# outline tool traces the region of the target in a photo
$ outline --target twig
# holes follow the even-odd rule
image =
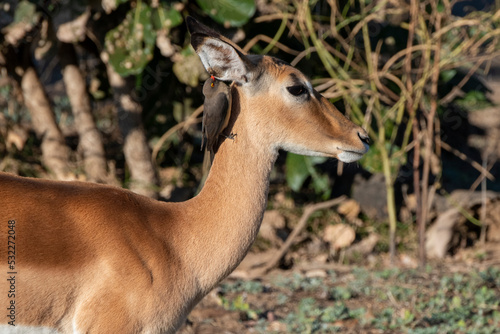
[[[307,56],[313,52],[316,52],[316,48],[314,47],[310,47],[305,50],[301,52],[294,58],[290,64],[293,66],[295,66],[306,56]]]
[[[281,247],[277,254],[259,271],[259,275],[265,274],[275,267],[293,244],[295,239],[304,228],[306,225],[309,218],[315,211],[325,209],[339,204],[345,200],[347,196],[342,196],[335,199],[315,204],[312,204],[305,206],[304,211],[297,225],[289,236],[286,241]]]
[[[425,144],[423,161],[421,199],[421,212],[422,216],[418,227],[419,235],[419,257],[420,267],[424,267],[426,263],[425,240],[425,235],[426,225],[429,214],[429,198],[435,194],[432,191],[434,187],[429,188],[428,186],[430,173],[430,163],[433,146],[434,132],[434,119],[437,111],[438,101],[437,103],[438,95],[439,66],[441,51],[441,39],[437,39],[437,48],[434,54],[434,59],[433,70],[431,80],[431,91],[430,112],[426,115],[427,121],[427,126],[424,139]],[[441,14],[436,14],[435,27],[437,31],[441,28]]]
[[[286,12],[282,20],[282,22],[271,42],[266,47],[262,52],[262,54],[266,54],[276,45],[281,37],[284,31],[287,26],[288,20],[288,15]]]
[[[373,20],[377,19],[378,16],[377,13],[373,13],[366,16],[361,20],[357,23],[350,33],[347,39],[348,40],[354,40],[354,39],[356,35],[363,27],[367,27],[369,22]]]
[[[257,42],[262,41],[268,43],[274,47],[274,46],[289,54],[294,55],[296,56],[301,54],[301,52],[292,49],[281,43],[276,41],[268,36],[267,35],[259,34],[253,38],[247,43],[243,49],[243,51],[248,52]]]
[[[481,206],[480,217],[481,225],[480,238],[480,243],[483,247],[484,246],[486,242],[486,228],[487,226],[486,222],[487,204],[487,200],[486,193],[487,187],[486,180],[484,177],[481,183]],[[487,166],[488,155],[484,154],[486,155],[483,158],[482,167],[486,170]]]
[[[457,95],[461,90],[464,85],[468,82],[472,75],[476,73],[479,68],[483,63],[484,62],[477,62],[469,71],[465,77],[444,97],[441,99],[440,103],[441,105],[446,104],[452,101]]]
[[[414,96],[410,95],[407,101],[407,109],[410,115],[410,119],[412,123],[413,141],[415,144],[413,154],[413,178],[414,192],[417,203],[416,214],[417,226],[423,224],[421,211],[422,205],[421,201],[420,182],[419,164],[420,162],[420,132],[418,126],[417,115],[414,102]],[[405,55],[404,62],[404,68],[406,75],[406,84],[408,93],[413,92],[413,83],[411,75],[412,65],[412,49],[416,48],[413,43],[418,12],[418,6],[416,0],[411,0],[410,9],[410,20],[407,44],[406,50],[402,50],[401,56]],[[391,61],[396,62],[394,61],[400,57],[396,54],[387,62],[383,69],[383,71],[391,67]],[[420,248],[420,253],[423,253]]]
[[[486,220],[487,212],[487,186],[486,179],[482,173],[480,177],[481,181],[481,203],[480,220],[482,224],[481,226],[480,239],[480,243],[484,248],[486,241],[486,234],[487,224]],[[494,153],[497,151],[498,143],[498,139],[500,132],[497,130],[492,133],[491,143],[493,144],[488,145],[483,153],[483,158],[482,165],[483,169],[490,170],[497,161],[497,155]],[[488,164],[488,159],[492,161]]]
[[[154,146],[152,152],[152,160],[155,161],[158,153],[161,148],[166,140],[174,133],[183,127],[184,130],[191,125],[200,121],[196,119],[203,110],[203,105],[199,106],[187,119],[179,123],[172,127],[160,137],[160,138]]]
[[[321,270],[328,271],[332,270],[338,273],[341,272],[350,272],[353,268],[349,265],[345,265],[338,263],[312,263],[307,262],[303,263],[299,263],[295,269],[306,272],[316,270]]]
[[[345,62],[344,67],[344,69],[351,68],[359,72],[362,72],[363,70],[361,67],[350,59],[347,58],[343,53],[338,51],[333,47],[329,44],[324,41],[325,48],[336,57],[340,59]]]
[[[438,30],[434,33],[432,37],[433,39],[437,39],[441,37],[441,36],[445,34],[452,29],[464,26],[477,26],[482,24],[483,23],[479,20],[473,19],[461,19],[459,20],[454,22]]]
[[[447,144],[446,142],[441,142],[442,147],[449,152],[453,153],[455,155],[461,159],[469,163],[473,167],[481,173],[485,175],[489,180],[494,181],[495,177],[487,170],[483,168],[480,164],[473,160],[463,153]]]
[[[475,191],[480,184],[482,183],[485,178],[485,174],[483,173],[482,172],[469,189],[471,191]],[[490,161],[486,167],[485,170],[490,171],[496,163],[497,162],[497,158],[496,157]],[[483,167],[484,169],[484,166]]]
[[[490,171],[496,163],[498,159],[498,155],[494,152],[498,151],[500,135],[500,130],[496,129],[492,133],[489,141],[490,145],[489,144],[483,154],[483,159],[489,161],[486,166],[483,160],[483,165],[484,170]],[[476,180],[470,188],[470,191],[475,191],[477,187],[485,181],[485,175],[483,172]]]
[[[330,20],[330,31],[332,35],[333,38],[338,41],[340,45],[342,45],[343,49],[347,51],[347,50],[351,50],[349,45],[345,40],[338,32],[337,25],[336,20],[337,22],[336,16],[339,14],[337,6],[337,1],[333,0],[327,0],[329,5],[331,9]],[[340,17],[340,21],[344,21],[342,17]]]
[[[398,303],[394,297],[394,296],[390,290],[386,293],[388,297],[388,298],[391,302],[396,308],[400,308],[400,304]]]
[[[414,52],[419,51],[424,51],[430,48],[432,50],[436,50],[436,46],[431,46],[420,44],[422,45],[407,45],[407,48],[400,51],[395,54],[386,62],[384,66],[379,72],[384,73],[388,72],[391,67],[395,64],[397,60],[403,57],[407,57],[404,59],[406,68],[409,60],[411,63],[412,56],[411,56]],[[410,66],[409,70],[407,67],[406,71],[413,69]],[[410,41],[410,37],[408,40]],[[410,44],[410,42],[407,43]]]
[[[477,226],[481,226],[482,224],[480,220],[474,217],[474,215],[470,213],[469,212],[465,207],[469,207],[463,200],[461,201],[452,197],[450,193],[446,192],[445,190],[441,188],[440,192],[446,199],[450,205],[454,208],[465,218],[470,222],[475,225]]]
[[[284,16],[288,14],[286,13],[273,13],[275,14],[263,15],[256,18],[255,18],[254,22],[257,23],[265,22],[270,21],[276,20],[283,19]]]

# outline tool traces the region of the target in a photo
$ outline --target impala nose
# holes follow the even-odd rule
[[[369,145],[370,143],[370,139],[368,135],[365,131],[361,131],[363,132],[358,132],[358,135],[362,142]]]
[[[363,143],[365,148],[365,154],[368,151],[370,142],[370,139],[367,133],[363,130],[358,132],[358,136]]]

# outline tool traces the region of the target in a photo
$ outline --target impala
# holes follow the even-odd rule
[[[154,200],[117,187],[80,182],[55,181],[26,178],[0,173],[1,294],[2,324],[10,322],[6,309],[15,301],[15,325],[52,327],[63,333],[174,333],[182,325],[191,309],[241,262],[257,235],[266,205],[270,173],[280,149],[300,154],[332,157],[348,163],[358,160],[368,149],[366,132],[348,120],[314,89],[302,73],[284,62],[268,56],[246,55],[237,45],[191,18],[187,18],[192,44],[207,71],[218,80],[230,82],[231,106],[229,125],[220,136],[210,173],[202,190],[196,197],[181,203],[167,203]],[[15,267],[6,266],[10,253],[7,244],[10,235],[15,235]],[[10,286],[6,272],[14,272],[15,298],[7,297]]]

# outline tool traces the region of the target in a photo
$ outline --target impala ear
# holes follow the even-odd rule
[[[242,50],[228,39],[215,32],[197,21],[191,17],[186,17],[187,25],[191,35],[191,43],[196,52],[199,56],[205,68],[210,75],[214,75],[218,80],[227,81],[234,81],[241,84],[247,83],[251,79],[253,66]]]

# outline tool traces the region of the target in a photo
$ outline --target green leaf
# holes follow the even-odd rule
[[[128,0],[115,0],[115,8],[116,8],[120,5],[124,3],[126,3],[130,1]]]
[[[315,156],[310,156],[306,158],[312,163],[310,164],[314,165],[321,164],[328,160],[328,158],[327,157]]]
[[[306,179],[310,176],[310,174],[306,160],[305,156],[297,155],[292,153],[288,153],[286,161],[286,177],[287,183],[293,191],[298,192],[301,188]]]
[[[14,23],[22,22],[33,25],[37,22],[40,13],[36,13],[36,6],[28,1],[20,1],[16,8],[14,15]]]
[[[465,95],[464,100],[469,102],[478,102],[487,101],[487,99],[485,93],[481,91],[477,90],[473,90],[471,91],[470,91]]]
[[[364,155],[360,161],[360,164],[367,170],[371,173],[382,173],[383,171],[382,160],[380,156],[381,153],[379,148],[378,145],[373,145],[368,152]]]
[[[485,93],[479,90],[474,90],[467,92],[465,96],[456,100],[457,104],[462,107],[469,110],[476,110],[487,107],[491,105],[491,103],[486,96]]]
[[[462,303],[462,301],[460,297],[458,296],[454,296],[451,301],[450,309],[455,309],[461,307]]]
[[[143,2],[139,1],[136,6],[128,12],[125,19],[116,28],[111,30],[106,34],[105,41],[105,48],[109,55],[109,61],[118,74],[123,76],[139,74],[153,57],[153,50],[156,38],[156,34],[152,22],[152,8]]]
[[[330,195],[331,194],[330,179],[327,174],[320,175],[316,173],[315,173],[313,174],[312,175],[312,182],[313,190],[314,188],[316,194],[322,194],[322,198],[326,200]]]
[[[221,24],[228,24],[234,27],[239,27],[245,24],[254,15],[256,8],[254,0],[195,0],[204,12],[217,22]]]
[[[287,183],[294,192],[299,192],[307,178],[311,177],[311,186],[314,190],[316,194],[322,194],[323,199],[329,197],[331,192],[330,185],[330,180],[327,174],[319,174],[314,165],[322,163],[327,160],[327,158],[321,157],[313,157],[298,155],[292,153],[288,153],[286,163],[286,177]]]
[[[446,9],[446,8],[442,1],[439,1],[437,7],[437,11],[440,13],[444,13]]]
[[[153,25],[156,30],[165,29],[169,30],[170,29],[180,25],[183,21],[183,17],[178,11],[163,3],[160,3],[158,7],[154,9],[153,16]]]
[[[454,69],[450,69],[452,70],[446,70],[441,72],[440,74],[441,78],[445,84],[446,83],[449,82],[457,73],[458,72]]]
[[[31,31],[36,26],[42,14],[36,11],[36,5],[31,3],[28,1],[22,1],[18,2],[14,2],[9,6],[4,7],[0,4],[0,28],[2,28],[2,33],[11,31],[15,31],[15,33],[10,35],[10,37],[7,43],[16,45],[25,38],[27,33]]]
[[[386,151],[390,162],[391,174],[394,175],[396,174],[400,166],[406,159],[407,153],[401,153],[401,149],[396,145],[392,145],[387,140],[383,143],[375,142],[375,144],[371,146],[369,150],[363,157],[360,161],[360,164],[367,170],[371,173],[383,173],[382,152],[380,145],[384,145]],[[394,153],[398,153],[397,155]]]

